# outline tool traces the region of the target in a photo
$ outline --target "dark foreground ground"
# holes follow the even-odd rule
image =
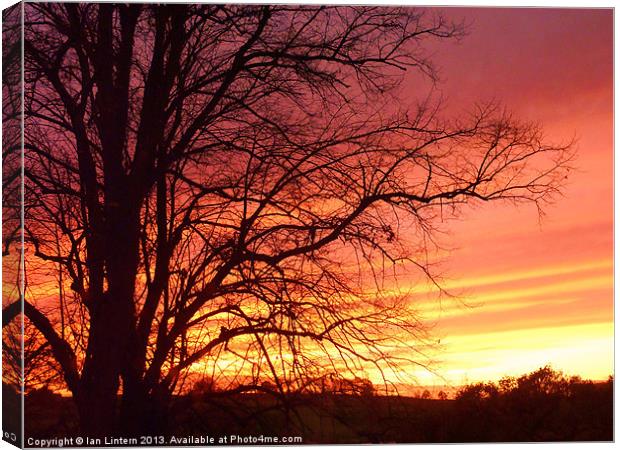
[[[543,386],[515,389],[482,384],[466,387],[454,400],[442,400],[372,395],[360,396],[330,394],[298,396],[287,399],[285,407],[275,399],[266,395],[248,394],[227,397],[211,393],[196,393],[175,399],[167,436],[210,436],[216,439],[220,436],[301,436],[304,443],[420,443],[506,441],[613,441],[613,384],[611,380],[605,383],[574,383],[559,391]],[[42,438],[77,434],[77,422],[72,400],[39,390],[26,397],[26,437]]]

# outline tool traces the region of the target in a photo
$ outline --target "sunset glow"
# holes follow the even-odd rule
[[[472,23],[471,34],[451,48],[438,50],[438,61],[446,82],[443,92],[452,102],[487,96],[500,99],[520,116],[543,123],[548,136],[560,141],[576,136],[578,145],[577,170],[570,180],[564,196],[545,209],[546,214],[540,222],[535,208],[482,206],[466,213],[461,221],[446,224],[448,246],[452,249],[443,266],[449,288],[453,287],[467,308],[454,301],[443,302],[444,310],[435,312],[436,331],[442,338],[441,373],[453,384],[515,375],[549,364],[568,373],[595,379],[604,379],[613,374],[613,178],[612,13],[608,11],[548,10],[490,9],[450,9],[450,14],[465,16]]]

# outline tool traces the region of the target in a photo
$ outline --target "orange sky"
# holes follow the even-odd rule
[[[453,249],[441,267],[450,284],[466,303],[478,306],[465,308],[453,302],[442,302],[443,309],[428,313],[436,323],[435,333],[441,338],[441,351],[436,355],[438,371],[453,385],[520,374],[548,364],[567,373],[601,380],[613,373],[613,16],[612,10],[520,9],[454,9],[446,12],[450,17],[463,18],[470,24],[470,33],[462,42],[438,46],[434,51],[442,75],[441,92],[454,112],[476,100],[498,99],[520,118],[541,122],[550,141],[561,142],[576,136],[578,140],[578,173],[573,174],[564,197],[546,209],[547,215],[540,224],[534,206],[487,205],[466,211],[462,221],[444,224],[449,235],[442,242]],[[442,384],[441,380],[420,372],[419,377],[424,384]]]

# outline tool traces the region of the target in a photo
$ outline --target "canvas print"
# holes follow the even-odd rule
[[[24,2],[3,11],[3,391],[3,440],[24,447],[164,446],[599,441],[613,441],[613,9],[598,8],[503,8],[277,4]]]

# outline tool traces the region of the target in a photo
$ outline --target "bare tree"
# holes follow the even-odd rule
[[[383,278],[402,263],[411,263],[431,277],[424,254],[440,214],[453,215],[463,203],[496,200],[544,204],[558,192],[571,156],[570,147],[548,145],[537,126],[516,121],[497,107],[480,107],[456,121],[441,117],[431,97],[411,108],[400,86],[405,73],[413,71],[432,81],[436,74],[424,51],[424,40],[460,37],[463,28],[428,10],[371,7],[94,4],[26,4],[26,225],[27,257],[49,268],[47,277],[62,271],[61,291],[55,300],[37,300],[34,294],[24,307],[27,317],[46,339],[78,407],[82,430],[92,436],[108,433],[119,423],[136,433],[161,425],[170,397],[193,366],[211,367],[227,360],[238,392],[267,385],[279,395],[302,389],[326,373],[348,371],[352,377],[371,366],[383,372],[397,369],[404,358],[418,363],[426,332],[408,299],[383,293]],[[122,392],[120,423],[116,411],[117,393]],[[6,318],[19,307],[5,307]]]

